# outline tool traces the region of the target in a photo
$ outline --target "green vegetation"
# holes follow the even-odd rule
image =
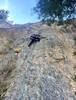
[[[76,0],[38,0],[38,2],[36,6],[35,8],[34,6],[34,12],[38,14],[40,19],[44,22],[47,22],[49,24],[48,22],[55,22],[57,19],[58,23],[59,24],[63,24],[64,18],[67,18],[64,20],[73,19],[75,17],[76,5]]]
[[[76,54],[76,52],[73,52],[74,57]]]
[[[74,40],[76,46],[76,37],[74,37]]]
[[[2,9],[1,11],[0,9],[0,20],[2,21],[6,21],[8,16],[8,13],[10,13],[6,10]]]
[[[73,78],[73,79],[76,83],[76,73]]]
[[[74,93],[76,97],[76,92],[74,92]]]

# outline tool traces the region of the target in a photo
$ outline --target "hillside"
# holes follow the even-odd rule
[[[44,25],[46,24],[34,23],[36,24],[18,25],[20,26],[16,25],[14,27],[6,28],[0,28],[0,100],[76,100],[76,45],[74,39],[75,35],[76,37],[76,33],[74,30],[74,32],[70,30],[68,31],[66,31],[60,27],[54,25],[49,27],[50,26]],[[30,36],[33,34],[39,34],[44,37],[39,42],[33,43],[29,48],[28,45],[30,42]]]

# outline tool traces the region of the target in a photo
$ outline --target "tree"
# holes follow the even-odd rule
[[[1,11],[0,9],[0,21],[6,21],[8,16],[8,13],[10,13],[6,10],[2,9]]]
[[[42,19],[42,21],[53,22],[56,20],[58,20],[58,22],[63,22],[64,18],[65,20],[69,19],[74,18],[76,13],[76,0],[39,0],[37,3],[36,7],[34,7],[35,14],[36,12],[38,14],[40,19]]]

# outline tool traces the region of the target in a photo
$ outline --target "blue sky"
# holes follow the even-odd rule
[[[13,20],[15,23],[20,24],[28,23],[33,22],[37,22],[38,20],[37,15],[35,14],[33,14],[32,8],[35,6],[38,0],[0,0],[0,9],[5,9],[9,10],[10,14],[9,12],[9,20]]]

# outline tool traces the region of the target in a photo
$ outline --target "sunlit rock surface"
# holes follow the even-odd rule
[[[49,26],[37,23],[35,24],[30,24],[22,26],[17,26],[16,24],[13,28],[5,29],[0,29],[0,100],[76,100],[75,94],[76,90],[76,84],[73,78],[76,71],[76,60],[75,62],[76,56],[72,54],[75,50],[75,46],[72,33],[58,31],[60,30],[55,27],[49,27]],[[46,37],[42,39],[41,38],[40,42],[35,43],[28,47],[30,41],[29,37],[33,34],[41,34],[39,35]]]

